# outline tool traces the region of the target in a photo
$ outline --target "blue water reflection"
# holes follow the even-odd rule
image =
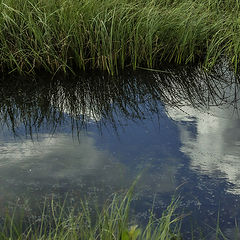
[[[141,172],[141,177],[136,187],[136,192],[134,200],[135,217],[138,222],[144,223],[155,198],[154,210],[159,217],[169,203],[173,195],[179,195],[181,199],[180,210],[191,215],[184,220],[183,228],[185,232],[191,231],[188,225],[197,222],[203,229],[209,229],[209,225],[214,227],[219,211],[221,216],[220,224],[228,236],[232,235],[234,224],[240,220],[240,120],[236,110],[230,106],[207,106],[199,108],[184,104],[177,107],[158,100],[154,103],[157,111],[151,111],[146,107],[149,97],[147,93],[139,103],[135,110],[130,110],[131,104],[127,106],[128,110],[121,111],[122,106],[118,105],[119,109],[111,112],[111,119],[118,119],[112,124],[107,124],[99,129],[99,125],[105,116],[96,108],[88,109],[87,105],[82,113],[81,107],[77,114],[72,115],[71,102],[64,102],[65,96],[61,93],[61,100],[50,103],[52,108],[54,104],[54,111],[59,111],[62,118],[61,123],[49,131],[47,121],[39,128],[26,137],[26,125],[20,121],[15,135],[4,121],[0,137],[0,208],[2,212],[7,205],[22,204],[29,213],[33,213],[39,202],[43,202],[46,197],[64,198],[68,194],[69,199],[76,204],[82,196],[95,201],[104,202],[112,193],[125,191]],[[73,120],[83,113],[88,123],[87,128],[80,130],[77,135],[73,134],[74,125]],[[134,118],[128,115],[141,111],[142,115]],[[4,113],[0,118],[4,120]]]
[[[240,134],[240,120],[237,112],[232,107],[210,107],[208,110],[200,111],[188,106],[180,109],[168,109],[168,113],[177,125],[180,133],[180,137],[182,145],[179,150],[189,159],[188,171],[194,176],[190,178],[188,172],[185,176],[187,183],[183,188],[184,193],[188,192],[184,197],[185,201],[190,192],[196,200],[195,205],[199,208],[195,213],[196,217],[204,219],[204,223],[211,224],[213,221],[212,216],[216,217],[219,210],[221,218],[221,223],[226,227],[225,225],[234,226],[235,221],[239,222],[240,210],[239,212],[240,200],[240,183],[239,179],[240,161],[240,150],[239,146]],[[227,227],[226,231],[231,232]]]

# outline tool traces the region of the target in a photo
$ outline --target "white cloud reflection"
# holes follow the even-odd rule
[[[31,140],[0,142],[0,171],[2,178],[5,174],[7,179],[9,176],[9,171],[17,173],[12,177],[17,179],[20,175],[19,171],[26,172],[26,176],[28,179],[27,172],[31,171],[32,176],[32,180],[37,178],[42,181],[49,178],[57,180],[64,179],[75,179],[77,182],[81,177],[91,175],[94,173],[96,177],[105,175],[107,166],[109,170],[108,175],[105,179],[116,178],[120,183],[122,177],[120,173],[124,173],[124,166],[114,160],[113,156],[107,151],[102,150],[96,147],[94,139],[88,136],[80,136],[80,143],[77,139],[75,143],[70,135],[59,134],[49,138],[49,135],[42,135],[39,141],[33,142]]]
[[[229,182],[235,186],[230,188],[229,187],[228,191],[235,194],[240,194],[240,120],[238,115],[233,113],[233,109],[229,108],[221,109],[216,107],[212,107],[207,111],[203,112],[187,106],[180,109],[168,109],[169,116],[174,120],[179,122],[178,126],[180,131],[180,135],[182,144],[181,151],[190,157],[191,159],[190,167],[194,170],[199,171],[203,174],[206,174],[212,177],[218,177],[226,179]]]

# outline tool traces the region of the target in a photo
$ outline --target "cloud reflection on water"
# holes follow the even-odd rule
[[[67,193],[71,194],[77,198],[81,198],[84,194],[93,194],[98,191],[102,192],[101,197],[105,198],[114,191],[126,188],[129,182],[128,173],[126,166],[117,161],[109,152],[96,147],[94,139],[90,136],[82,135],[80,141],[73,142],[71,135],[58,134],[52,138],[46,135],[42,135],[37,142],[32,142],[31,140],[2,142],[0,149],[0,159],[1,201],[7,203],[14,201],[19,198],[30,199],[36,198],[39,200],[48,195],[56,194],[63,197]]]
[[[180,131],[180,135],[182,144],[181,151],[191,158],[190,168],[197,171],[198,171],[211,177],[226,179],[232,186],[228,188],[228,192],[235,194],[240,194],[240,136],[240,120],[237,114],[233,114],[233,109],[231,108],[221,109],[216,107],[212,107],[207,111],[201,111],[189,106],[185,106],[180,109],[168,109],[169,116],[174,120],[178,122],[178,126]]]

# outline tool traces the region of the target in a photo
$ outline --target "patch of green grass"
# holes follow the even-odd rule
[[[173,200],[160,219],[156,218],[152,211],[151,213],[146,227],[139,227],[133,223],[130,224],[129,215],[133,187],[131,188],[124,197],[120,197],[115,194],[110,202],[105,204],[101,210],[92,207],[86,202],[80,200],[80,207],[78,210],[71,208],[71,209],[64,205],[59,206],[56,202],[52,201],[49,206],[44,205],[41,216],[34,221],[29,219],[24,228],[23,220],[16,221],[14,215],[5,217],[5,223],[1,225],[0,234],[0,239],[7,240],[18,240],[27,239],[31,240],[35,239],[50,240],[56,239],[61,240],[72,240],[76,239],[89,240],[130,240],[145,239],[174,240],[181,239],[180,228],[181,217],[177,217],[174,212],[178,204],[178,200]]]
[[[20,1],[10,0],[0,0],[0,66],[3,71],[16,71],[22,73],[34,73],[34,71],[43,69],[52,73],[59,71],[67,72],[68,71],[96,69],[105,70],[112,74],[116,73],[121,69],[130,66],[134,69],[140,67],[157,68],[163,63],[188,64],[199,63],[207,68],[211,68],[220,58],[224,57],[232,64],[236,71],[239,65],[240,47],[240,29],[239,4],[238,0],[219,1],[215,0],[148,0],[117,0],[24,0]]]
[[[62,205],[52,199],[50,202],[45,201],[39,216],[26,216],[24,211],[18,211],[14,210],[12,214],[6,214],[0,226],[0,239],[3,240],[90,240],[181,240],[185,239],[181,229],[182,221],[187,215],[185,214],[175,214],[180,202],[179,198],[173,198],[166,210],[162,212],[162,216],[158,219],[153,212],[154,203],[152,208],[149,212],[148,220],[146,225],[138,226],[134,219],[134,214],[131,210],[131,206],[135,182],[130,189],[125,195],[114,194],[111,200],[109,200],[100,208],[87,201],[79,200],[78,207],[68,207],[65,200]],[[220,213],[218,213],[216,227],[207,226],[208,230],[202,231],[202,226],[189,226],[192,230],[191,239],[206,240],[210,239],[221,240],[228,240],[229,238],[225,236],[220,227]],[[236,221],[235,235],[230,239],[239,239],[239,227]]]

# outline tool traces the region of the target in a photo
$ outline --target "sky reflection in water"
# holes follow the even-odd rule
[[[182,145],[180,150],[191,159],[190,168],[197,171],[215,178],[219,177],[224,178],[230,183],[233,184],[232,187],[229,187],[228,191],[235,194],[240,194],[240,121],[237,114],[231,116],[229,113],[233,114],[230,109],[221,110],[215,107],[210,108],[209,111],[203,112],[197,111],[191,107],[183,107],[182,111],[178,110],[169,111],[170,116],[178,123]],[[196,133],[194,135],[187,125],[194,124]]]
[[[226,232],[234,226],[234,218],[240,219],[240,190],[240,121],[237,114],[232,115],[236,107],[237,93],[220,81],[224,76],[214,79],[198,72],[190,74],[184,71],[166,75],[142,73],[138,76],[129,75],[116,80],[114,85],[111,79],[101,77],[70,83],[57,82],[48,86],[44,85],[33,87],[29,85],[32,90],[30,95],[27,87],[19,86],[15,89],[11,85],[12,92],[2,91],[0,101],[2,133],[0,137],[0,202],[2,209],[8,204],[28,202],[30,212],[34,210],[34,206],[46,197],[64,198],[67,192],[70,199],[75,203],[84,195],[93,200],[104,201],[114,192],[126,190],[141,171],[142,176],[137,186],[134,204],[137,214],[137,218],[143,221],[154,198],[156,199],[155,210],[158,215],[168,204],[174,192],[182,197],[181,205],[188,212],[192,212],[193,221],[202,221],[211,225],[216,222],[217,212],[221,210],[221,221]],[[214,84],[221,87],[216,94]],[[235,104],[229,105],[229,101]]]

